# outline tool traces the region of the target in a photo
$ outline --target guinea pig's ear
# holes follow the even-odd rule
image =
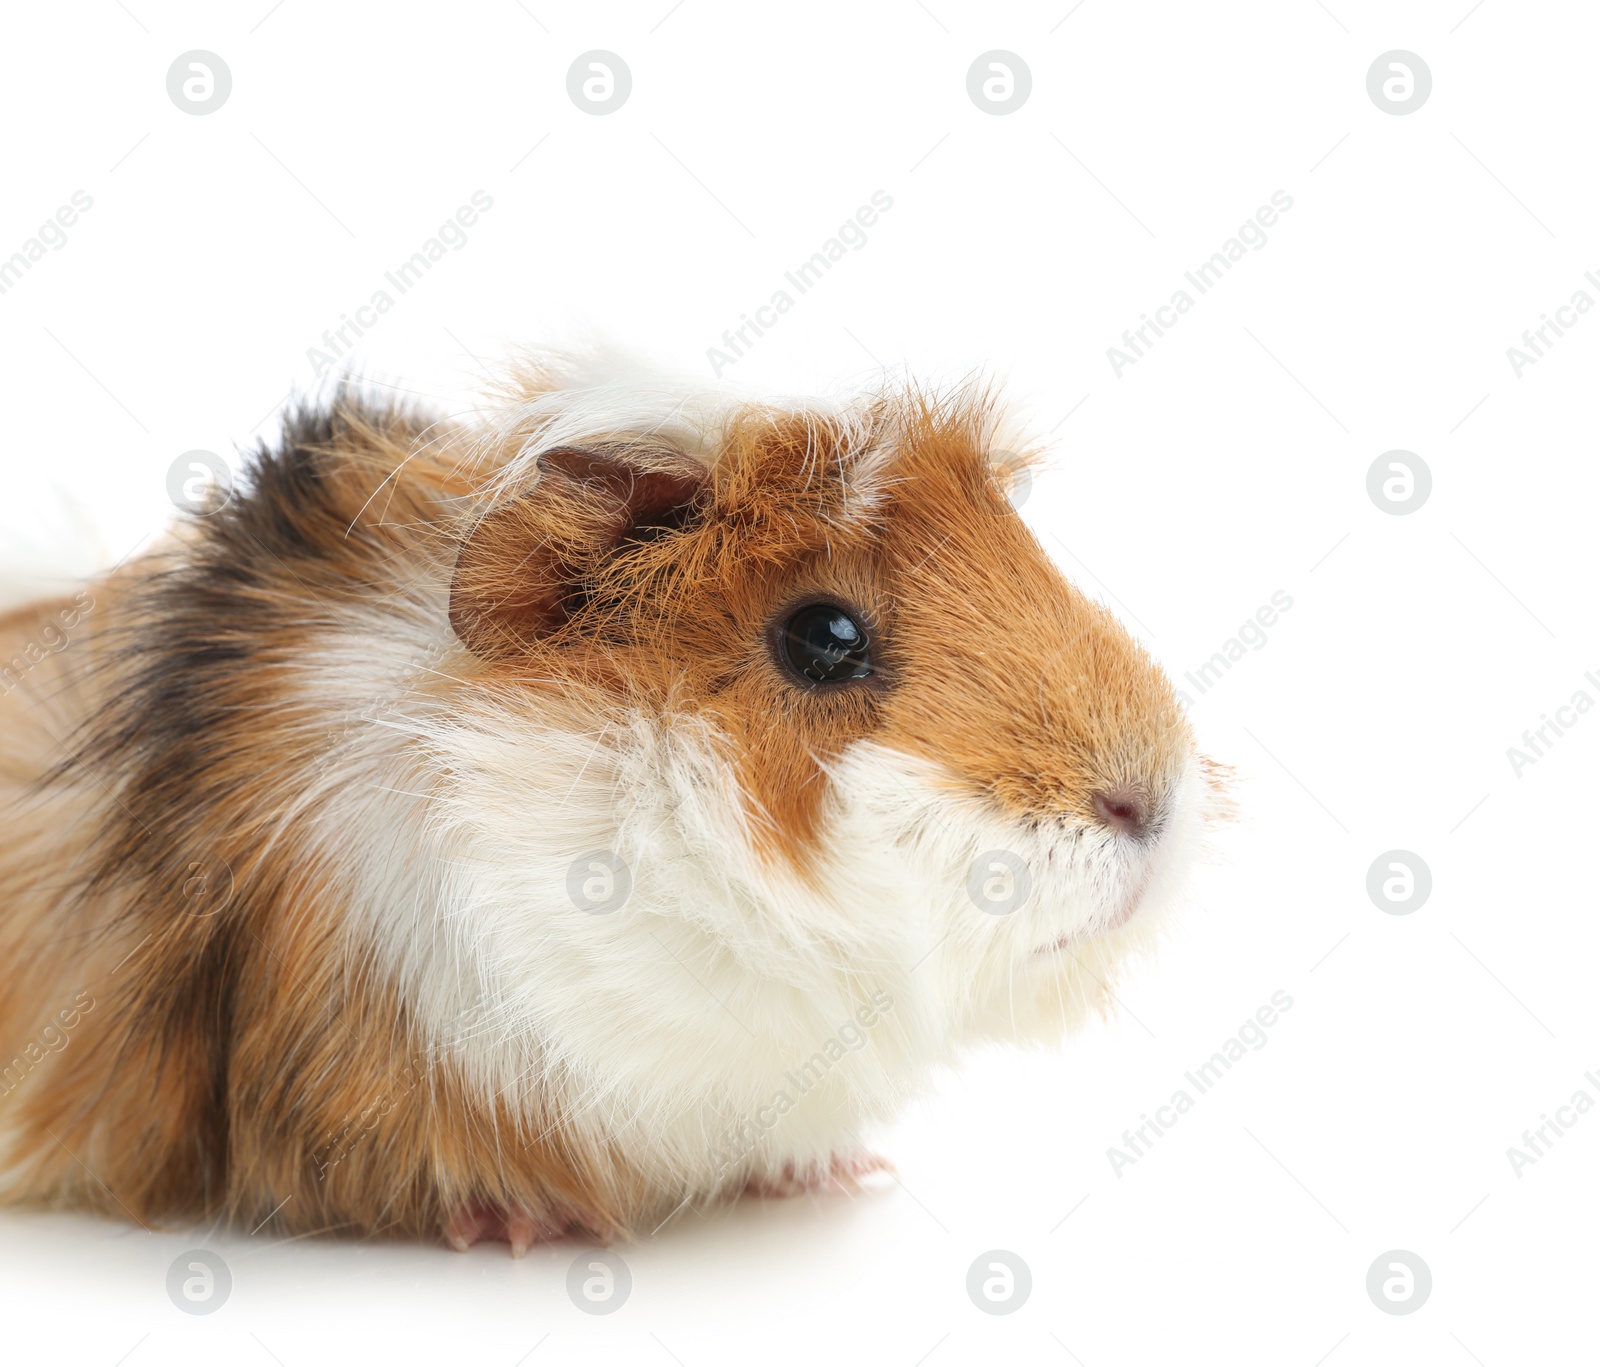
[[[505,658],[564,624],[587,574],[627,542],[646,541],[686,522],[709,477],[705,466],[680,452],[665,447],[609,445],[585,448],[561,446],[542,453],[536,461],[541,474],[530,491],[492,509],[473,527],[458,552],[450,594],[449,618],[457,637],[481,658]]]

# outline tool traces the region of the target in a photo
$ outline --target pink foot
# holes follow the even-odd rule
[[[800,1167],[787,1162],[779,1173],[751,1177],[745,1188],[745,1193],[752,1196],[771,1199],[792,1197],[805,1194],[853,1193],[861,1189],[862,1179],[878,1172],[895,1173],[891,1160],[867,1152],[832,1156],[826,1164],[814,1163]]]
[[[576,1221],[559,1226],[544,1223],[521,1211],[506,1211],[500,1206],[473,1200],[456,1211],[445,1224],[443,1233],[446,1242],[456,1251],[465,1252],[480,1241],[502,1241],[510,1244],[512,1256],[520,1259],[533,1244],[553,1242],[564,1236]]]

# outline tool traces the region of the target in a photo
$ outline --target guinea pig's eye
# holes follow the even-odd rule
[[[867,634],[863,626],[846,610],[834,604],[816,603],[802,608],[793,615],[780,633],[779,647],[785,661],[801,677],[813,683],[828,684],[867,677],[873,673]]]

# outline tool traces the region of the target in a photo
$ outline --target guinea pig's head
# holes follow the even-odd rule
[[[511,479],[462,541],[451,587],[450,622],[471,655],[470,684],[493,703],[497,744],[475,752],[476,804],[493,809],[520,857],[586,911],[564,949],[598,976],[601,956],[626,953],[626,917],[700,977],[725,972],[715,996],[754,1020],[763,1005],[740,995],[752,980],[816,996],[825,971],[878,984],[952,1038],[1051,1034],[1100,998],[1118,959],[1148,937],[1178,889],[1212,800],[1212,780],[1166,676],[1111,615],[1065,580],[1005,497],[1010,469],[996,464],[992,407],[980,397],[939,400],[912,393],[833,413],[743,409],[694,443],[635,433],[553,444],[536,432],[526,439],[530,479]]]

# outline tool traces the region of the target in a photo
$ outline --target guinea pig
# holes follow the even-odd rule
[[[154,547],[77,591],[0,617],[0,964],[0,1200],[95,1209],[150,1225],[200,1220],[472,1242],[632,1237],[716,1199],[849,1186],[880,1165],[860,1137],[969,1046],[990,1040],[1054,1040],[1098,1005],[1121,963],[1151,944],[1223,799],[1166,676],[1109,613],[1066,582],[1007,500],[1002,411],[984,390],[884,389],[841,403],[777,406],[528,363],[481,413],[449,422],[345,389],[290,414],[284,432]]]

